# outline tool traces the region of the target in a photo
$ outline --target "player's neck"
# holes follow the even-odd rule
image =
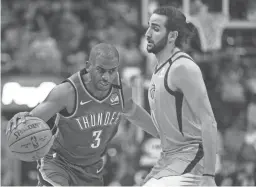
[[[159,53],[155,54],[157,60],[157,64],[160,65],[164,63],[175,53],[180,50],[180,49],[174,46],[169,46],[171,47],[166,47],[161,51]]]

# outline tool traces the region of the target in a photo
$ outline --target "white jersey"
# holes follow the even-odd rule
[[[192,58],[184,52],[178,51],[166,62],[156,69],[152,77],[149,90],[148,95],[151,111],[151,115],[153,119],[155,125],[159,132],[160,137],[161,141],[162,150],[168,152],[177,152],[185,150],[188,147],[194,147],[198,148],[198,144],[202,144],[201,127],[200,121],[195,115],[188,103],[182,92],[172,90],[170,83],[171,74],[174,63],[178,63],[184,59],[191,60],[191,63],[194,63]]]

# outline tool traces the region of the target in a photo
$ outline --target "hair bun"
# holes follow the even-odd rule
[[[185,36],[186,39],[184,40],[187,42],[193,38],[195,34],[197,29],[196,28],[191,22],[186,22],[185,27],[186,28],[185,31],[186,35],[185,33],[186,38]]]
[[[195,32],[196,28],[191,22],[187,22],[186,25],[188,30],[193,33]]]

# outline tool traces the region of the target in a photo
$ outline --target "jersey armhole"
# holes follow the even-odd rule
[[[70,118],[74,116],[73,115],[76,113],[78,106],[78,93],[76,88],[73,82],[71,81],[73,80],[68,79],[64,81],[63,82],[63,83],[67,82],[71,84],[71,85],[74,89],[75,93],[75,105],[73,110],[70,114],[67,109],[68,108],[65,108],[59,112],[59,114],[66,118]]]
[[[179,91],[173,91],[170,87],[168,83],[169,79],[168,80],[168,75],[171,67],[174,62],[182,58],[185,58],[190,60],[194,62],[194,60],[190,57],[186,55],[182,55],[178,56],[176,59],[172,60],[172,58],[169,62],[169,66],[166,72],[164,79],[164,86],[168,93],[169,93],[174,96],[178,94],[176,93],[181,94],[181,92]]]
[[[171,65],[170,65],[167,70],[164,78],[164,86],[167,92],[173,96],[174,98],[175,96],[175,101],[176,113],[178,125],[180,133],[184,136],[182,122],[182,111],[183,97],[183,93],[177,90],[178,91],[173,91],[168,84],[168,74],[170,70]],[[179,57],[172,62],[172,63],[179,58]]]

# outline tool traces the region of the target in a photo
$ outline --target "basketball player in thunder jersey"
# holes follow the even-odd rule
[[[186,173],[202,176],[199,184],[203,186],[216,186],[214,178],[215,174],[216,148],[217,125],[214,116],[208,97],[207,92],[200,69],[190,56],[181,50],[181,45],[188,35],[191,28],[191,24],[186,22],[186,18],[177,8],[165,6],[157,8],[150,17],[149,22],[149,26],[146,32],[147,44],[147,51],[155,55],[158,62],[152,77],[148,93],[149,100],[152,118],[160,136],[162,149],[161,157],[148,175],[145,180],[145,186],[163,186],[174,179],[167,176],[179,176]]]
[[[104,154],[108,144],[116,132],[122,116],[124,116],[134,124],[138,125],[154,136],[158,136],[157,132],[149,114],[143,109],[134,103],[132,99],[132,90],[126,84],[122,84],[118,73],[119,59],[119,53],[113,45],[101,43],[92,48],[86,68],[74,74],[64,82],[56,86],[50,93],[46,99],[29,113],[25,112],[16,114],[10,121],[8,125],[8,131],[10,132],[17,127],[17,120],[22,119],[25,123],[25,115],[35,116],[47,121],[58,113],[58,127],[53,144],[48,154],[43,158],[38,160],[39,178],[39,182],[38,186],[103,186],[102,174],[103,162],[101,158]]]

